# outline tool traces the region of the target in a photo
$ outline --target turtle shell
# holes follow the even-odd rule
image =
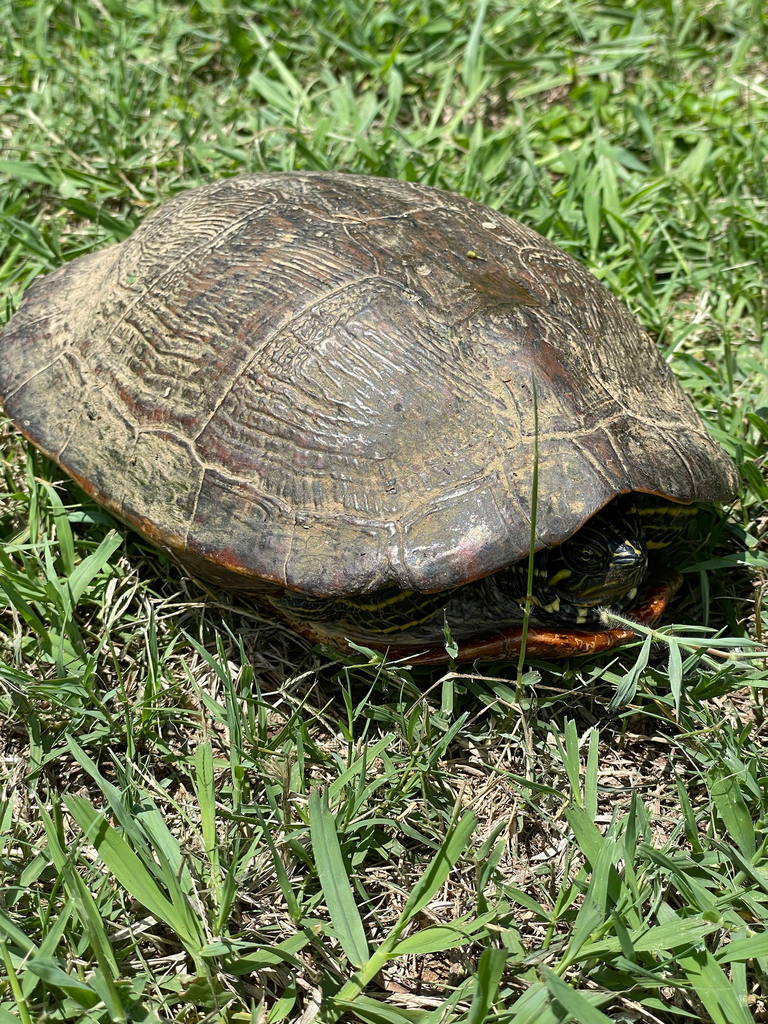
[[[489,207],[434,188],[399,181],[337,174],[292,173],[237,176],[179,194],[151,215],[127,241],[78,259],[34,282],[0,338],[0,400],[21,431],[118,517],[171,552],[190,570],[217,583],[253,590],[277,585],[320,596],[350,595],[391,587],[435,593],[482,577],[528,554],[536,441],[538,445],[537,548],[563,541],[617,494],[650,491],[681,502],[727,499],[736,491],[736,469],[708,434],[656,347],[625,308],[583,266],[532,230]]]

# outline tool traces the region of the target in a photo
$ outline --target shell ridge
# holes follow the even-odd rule
[[[30,374],[19,384],[11,391],[5,395],[2,404],[7,406],[9,402],[38,377],[50,370],[58,363],[62,361],[63,352],[55,358]]]
[[[188,550],[190,532],[197,517],[199,503],[208,470],[208,466],[203,466],[203,471],[198,482],[193,500],[191,509],[183,539],[184,550]]]
[[[196,246],[180,255],[170,266],[166,267],[147,283],[142,291],[133,298],[121,315],[112,325],[105,337],[90,350],[94,353],[101,351],[112,339],[116,331],[123,323],[132,311],[165,279],[169,277],[181,266],[189,262],[191,258],[207,249],[211,251],[225,239],[235,232],[244,224],[255,218],[254,210],[249,210],[232,222],[218,235],[206,239]],[[147,221],[143,226],[147,229],[143,234],[148,234],[150,223],[153,227],[162,222],[160,218],[151,222]],[[117,249],[125,245],[124,241],[113,248]],[[161,213],[166,207],[160,207],[156,213]],[[113,257],[116,263],[119,258],[113,252]],[[191,191],[202,191],[206,186]]]
[[[367,281],[377,281],[382,280],[374,275],[362,279],[344,282],[344,284],[329,290],[298,311],[294,311],[263,337],[262,345],[247,358],[233,375],[230,383],[221,395],[211,412],[192,439],[196,441],[200,440],[221,408],[242,378],[247,374],[257,360],[263,358],[270,350],[271,343],[293,325],[330,298],[334,297]],[[263,372],[267,376],[269,371],[265,368]]]

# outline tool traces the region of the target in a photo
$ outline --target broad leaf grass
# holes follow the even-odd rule
[[[520,1023],[701,1020],[730,1024],[766,1019],[764,978],[768,965],[768,774],[764,756],[766,664],[762,654],[766,568],[763,458],[768,431],[766,300],[768,293],[768,71],[765,10],[758,0],[508,3],[429,0],[403,2],[123,4],[0,0],[0,274],[8,317],[35,276],[128,235],[145,214],[178,191],[219,176],[261,170],[329,169],[415,180],[472,195],[534,226],[581,260],[634,310],[654,336],[711,430],[741,467],[742,491],[732,509],[700,513],[681,557],[687,582],[673,609],[680,625],[661,627],[619,655],[557,664],[481,665],[434,674],[370,657],[309,650],[279,624],[191,581],[89,502],[0,420],[0,753],[4,785],[0,810],[0,1024],[9,1021],[359,1021],[392,1024],[498,1020]]]

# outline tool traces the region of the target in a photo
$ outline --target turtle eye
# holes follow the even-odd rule
[[[567,543],[562,546],[562,554],[565,561],[573,570],[583,573],[595,574],[602,572],[608,567],[610,560],[610,554],[604,548],[582,543]]]

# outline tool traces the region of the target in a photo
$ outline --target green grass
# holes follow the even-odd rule
[[[501,1021],[536,1024],[620,1020],[733,1024],[766,1019],[768,943],[768,773],[764,750],[767,665],[749,641],[765,634],[765,443],[768,438],[768,72],[766,15],[761,2],[562,2],[232,3],[204,0],[188,5],[0,1],[0,276],[9,317],[31,279],[80,254],[125,238],[147,212],[178,191],[223,175],[262,170],[329,169],[406,178],[462,192],[504,210],[559,242],[620,296],[652,332],[713,433],[740,464],[743,491],[727,514],[701,513],[683,556],[687,584],[674,606],[679,622],[616,656],[526,667],[519,689],[516,664],[481,665],[443,674],[308,649],[282,626],[223,595],[204,591],[86,500],[0,419],[0,769],[5,784],[0,805],[0,1024],[9,1021],[335,1021],[342,1016],[374,1024]]]

